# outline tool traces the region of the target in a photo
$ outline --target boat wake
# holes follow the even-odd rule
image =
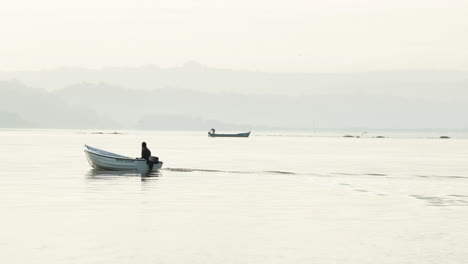
[[[264,173],[273,174],[289,174],[293,175],[298,174],[294,172],[282,171],[243,171],[227,170],[223,170],[203,169],[181,168],[163,168],[162,171],[184,172],[201,172],[224,173],[245,174],[261,174],[259,173],[266,174]]]
[[[468,179],[468,176],[454,175],[416,175],[417,177],[424,178],[428,178],[451,179]]]
[[[228,171],[217,170],[205,169],[199,169],[181,168],[165,168],[161,170],[167,171],[182,172],[197,172],[195,171],[204,172],[230,172]]]
[[[390,175],[379,173],[359,173],[361,174],[355,173],[326,173],[302,172],[282,171],[278,170],[260,171],[247,171],[225,170],[205,169],[191,168],[164,168],[160,171],[183,172],[198,172],[219,173],[223,173],[246,174],[273,174],[292,175],[309,176],[322,177],[345,176],[365,176],[382,177],[386,177]]]
[[[427,206],[445,206],[443,207],[452,206],[468,206],[468,202],[465,198],[468,196],[454,194],[445,196],[435,196],[419,195],[413,194],[415,195],[409,195],[409,196],[425,202]]]

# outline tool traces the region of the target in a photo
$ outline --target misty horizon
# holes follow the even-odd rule
[[[358,1],[334,0],[325,2],[298,0],[279,2],[259,0],[228,2],[211,0],[159,2],[144,0],[62,2],[58,0],[0,2],[1,43],[0,56],[0,126],[72,128],[189,129],[210,129],[212,125],[234,130],[259,129],[348,129],[353,128],[376,129],[468,129],[468,124],[464,120],[468,113],[468,43],[467,26],[468,1],[460,0],[445,2],[433,0]]]
[[[0,72],[0,87],[1,96],[0,117],[3,127],[86,128],[176,130],[207,130],[212,127],[231,130],[269,130],[280,129],[293,130],[348,129],[365,130],[375,129],[412,130],[436,129],[451,130],[467,130],[468,125],[461,121],[468,112],[468,98],[467,93],[468,75],[460,71],[403,71],[360,73],[268,73],[212,68],[191,62],[177,68],[146,67],[128,68],[104,68],[100,70],[70,68],[41,72]]]

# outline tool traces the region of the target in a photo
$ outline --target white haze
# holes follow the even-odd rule
[[[439,1],[433,0],[420,0],[368,1],[364,0],[298,1],[243,0],[237,1],[199,0],[195,1],[185,0],[166,1],[134,0],[69,1],[57,0],[31,1],[21,0],[11,1],[1,0],[0,5],[0,70],[26,70],[49,69],[61,66],[73,66],[95,68],[106,66],[138,66],[146,64],[155,64],[165,67],[174,67],[192,59],[213,67],[284,72],[321,72],[425,69],[468,69],[468,18],[468,2],[464,0]]]
[[[135,0],[69,1],[50,0],[38,1],[0,1],[0,127],[17,127],[188,129],[208,129],[213,126],[228,129],[316,129],[320,128],[395,129],[468,129],[468,123],[464,122],[468,110],[468,2],[459,0],[447,1],[422,0],[368,1],[268,1],[264,0],[240,1],[188,0],[164,1]]]

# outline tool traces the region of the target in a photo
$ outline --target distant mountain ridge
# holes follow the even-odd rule
[[[0,128],[23,128],[32,127],[35,125],[25,120],[16,113],[2,112],[0,112]]]
[[[136,68],[85,70],[81,80],[58,89],[41,89],[30,87],[17,80],[0,81],[0,112],[16,115],[18,120],[35,127],[80,128],[176,129],[180,130],[220,128],[239,130],[276,128],[281,129],[359,128],[372,129],[468,129],[468,123],[464,121],[468,113],[467,76],[459,72],[446,73],[438,76],[424,74],[406,79],[393,79],[390,83],[396,87],[393,93],[389,87],[369,86],[375,81],[383,82],[387,73],[378,74],[369,79],[363,81],[367,85],[354,87],[360,76],[367,76],[363,73],[338,74],[342,81],[348,78],[351,88],[347,90],[345,85],[330,78],[335,74],[321,74],[328,77],[319,82],[313,82],[309,79],[315,74],[275,74],[214,69],[194,64],[174,69],[163,69],[152,66]],[[79,79],[74,69],[68,69],[69,74],[59,75],[58,80],[53,78],[57,72],[50,72],[41,78],[43,85]],[[125,80],[130,81],[136,76],[151,76],[156,73],[166,76],[153,76],[150,82],[141,81],[132,85],[124,85],[120,82],[133,71],[134,77]],[[89,81],[89,76],[99,79],[105,76],[114,78],[113,82]],[[259,83],[272,85],[270,91],[266,86],[251,93],[249,89]],[[181,76],[192,76],[187,80],[174,81]],[[249,80],[241,76],[250,76],[255,82],[249,84]],[[311,88],[305,93],[301,93],[309,84]],[[290,83],[286,83],[287,77],[295,79]],[[224,72],[222,78],[214,72]],[[165,78],[172,81],[161,82]],[[327,87],[333,90],[326,92]]]
[[[164,111],[156,113],[151,111],[152,105],[152,100],[147,91],[134,91],[105,84],[78,84],[59,91],[49,92],[43,89],[39,89],[26,86],[18,81],[0,81],[0,128],[75,128],[98,129],[159,129],[163,130],[170,129],[184,130],[197,129],[207,129],[212,126],[228,129],[235,129],[239,126],[214,120],[207,120],[187,114],[176,115],[171,112],[169,107]],[[158,97],[156,101],[164,101],[164,97],[160,97],[157,92]],[[144,102],[148,107],[143,107]]]
[[[108,67],[100,69],[90,69],[67,67],[49,70],[33,71],[0,72],[0,80],[17,79],[29,86],[41,88],[48,90],[57,90],[80,83],[103,83],[135,90],[184,89],[205,92],[223,92],[247,94],[263,94],[300,95],[360,93],[379,95],[385,94],[406,97],[439,100],[443,97],[447,100],[460,100],[463,96],[467,97],[468,77],[468,71],[446,70],[423,70],[331,73],[280,73],[240,70],[222,69],[205,66],[195,62],[189,62],[179,67],[163,68],[153,65],[149,65],[138,67]]]
[[[158,116],[167,121],[162,115],[195,119],[214,120],[251,127],[301,128],[305,129],[362,127],[363,128],[405,128],[416,129],[449,127],[456,129],[463,129],[468,128],[467,122],[461,122],[463,115],[468,114],[468,105],[461,102],[444,102],[419,99],[412,99],[395,96],[354,93],[331,95],[315,95],[291,96],[264,94],[260,95],[251,95],[225,92],[221,93],[214,93],[177,89],[159,89],[151,91],[125,89],[121,87],[114,88],[107,84],[80,84],[51,93],[71,105],[92,109],[97,112],[116,120],[120,120],[127,124],[133,124],[137,123],[139,127],[146,123],[150,128],[158,128],[157,124],[142,122],[140,118],[151,116]],[[174,124],[168,125],[172,127],[180,127],[174,118]],[[187,124],[193,122],[186,119]]]
[[[0,82],[0,112],[5,112],[15,116],[21,116],[22,124],[12,123],[8,123],[3,119],[4,124],[9,124],[14,127],[25,127],[23,126],[42,128],[79,128],[83,127],[92,128],[104,128],[117,126],[117,124],[109,119],[103,118],[98,114],[89,109],[83,108],[75,108],[71,107],[54,95],[45,90],[28,87],[17,81],[9,81],[5,82]]]

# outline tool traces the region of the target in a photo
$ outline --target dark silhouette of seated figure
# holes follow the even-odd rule
[[[146,142],[142,142],[141,158],[142,158],[148,161],[151,155],[151,151],[147,148]]]
[[[149,165],[149,169],[152,170],[154,162],[150,160],[151,155],[151,151],[147,148],[146,142],[142,142],[141,158],[145,159],[147,164]]]

